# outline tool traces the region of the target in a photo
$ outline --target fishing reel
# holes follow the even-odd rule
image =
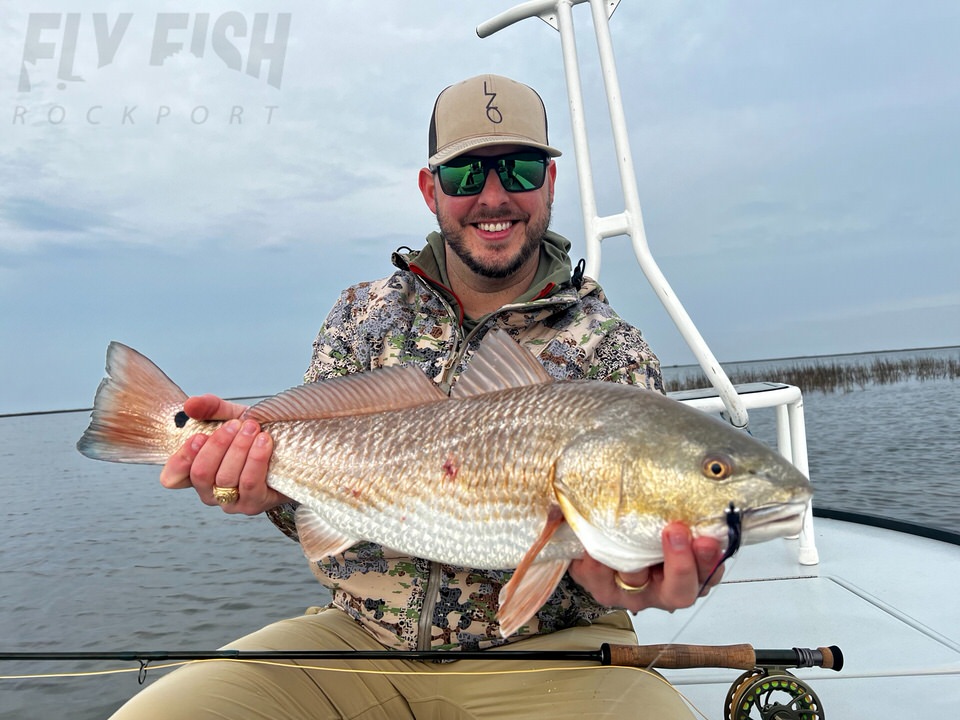
[[[724,707],[726,720],[825,720],[821,701],[809,686],[786,670],[779,668],[756,667],[743,673],[732,685],[726,696]]]
[[[727,694],[724,706],[724,720],[824,720],[821,701],[808,686],[784,669],[816,667],[841,671],[844,661],[840,647],[834,646],[813,648],[757,649],[748,644],[717,646],[666,644],[636,646],[604,644],[601,648],[601,664],[651,668],[674,669],[701,667],[722,667],[746,670],[733,684]]]

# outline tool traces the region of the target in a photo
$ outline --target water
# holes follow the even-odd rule
[[[923,381],[910,380],[888,385],[870,385],[849,391],[804,393],[804,409],[811,479],[815,488],[815,506],[856,511],[960,532],[960,478],[957,471],[960,454],[956,440],[960,435],[960,381],[944,379]],[[877,359],[894,362],[913,358],[960,359],[960,347],[918,350],[734,363],[724,366],[732,374],[741,369],[775,372],[778,367],[837,363],[869,366]],[[750,411],[750,432],[773,446],[776,442],[775,420],[773,410]],[[664,375],[666,382],[691,375],[692,366],[665,367]]]
[[[0,419],[0,485],[4,494],[0,555],[0,651],[163,649],[210,650],[272,621],[302,613],[307,606],[326,603],[330,598],[308,570],[297,545],[280,534],[265,517],[235,517],[201,504],[192,490],[175,492],[162,489],[157,480],[158,468],[96,462],[83,457],[73,447],[89,420],[85,413]],[[33,720],[68,717],[83,720],[105,717],[139,689],[135,673],[78,679],[0,680],[0,719]],[[131,667],[131,663],[31,664],[0,662],[0,674],[44,673]]]
[[[210,650],[274,620],[302,613],[307,606],[327,603],[328,596],[309,572],[296,545],[281,535],[265,518],[231,517],[199,503],[192,491],[163,491],[157,480],[157,468],[103,463],[82,458],[73,446],[88,421],[85,412],[57,415],[0,418],[0,485],[4,498],[0,512],[0,651]],[[804,396],[811,471],[819,506],[861,511],[960,531],[960,481],[957,477],[960,381],[912,381],[831,394],[809,393]],[[38,720],[67,717],[85,720],[104,718],[139,689],[135,663],[18,663],[0,663],[0,675],[88,671],[122,668],[133,672],[118,675],[0,681],[0,720]],[[752,432],[770,442],[774,437],[772,411],[752,411]],[[870,362],[875,355],[842,358],[843,362]],[[667,368],[668,379],[686,368]]]

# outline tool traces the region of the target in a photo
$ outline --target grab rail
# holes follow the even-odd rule
[[[748,415],[732,384],[672,289],[653,257],[646,239],[641,208],[609,28],[609,18],[618,3],[611,0],[535,0],[514,7],[477,27],[479,37],[486,37],[519,21],[531,17],[542,17],[559,31],[568,93],[587,254],[585,274],[599,280],[602,239],[626,234],[631,239],[635,255],[649,283],[699,363],[712,386],[716,388],[726,408],[728,421],[737,428],[747,428]],[[572,11],[572,6],[589,1],[593,12],[593,19],[614,139],[624,202],[624,212],[605,216],[598,214],[589,150]]]
[[[716,359],[652,256],[646,237],[608,21],[621,0],[531,0],[507,10],[478,26],[477,33],[482,39],[527,18],[538,17],[559,31],[567,89],[586,243],[586,275],[599,280],[602,239],[626,234],[631,239],[634,253],[648,282],[694,355],[720,401],[726,420],[736,427],[746,429],[748,425],[747,406]],[[586,2],[590,4],[614,141],[625,210],[614,215],[599,216],[589,151],[572,7]],[[774,407],[777,414],[779,451],[809,477],[805,428],[800,390],[792,386],[782,386],[789,389],[787,399],[780,393],[750,400],[753,407]],[[808,507],[800,537],[799,562],[807,566],[819,563],[813,532],[812,508]],[[714,401],[698,401],[691,404],[719,409]]]

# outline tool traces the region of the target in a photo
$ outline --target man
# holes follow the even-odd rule
[[[571,269],[568,241],[548,230],[559,152],[548,144],[546,112],[539,96],[527,85],[487,74],[449,87],[438,96],[429,127],[429,166],[419,171],[419,190],[440,225],[421,252],[394,253],[397,272],[384,280],[356,285],[344,291],[319,332],[305,380],[309,382],[396,364],[417,364],[446,391],[455,383],[485,333],[496,326],[507,331],[557,378],[585,378],[637,384],[662,392],[658,363],[638,331],[614,314],[596,283]],[[623,668],[577,668],[571,663],[497,661],[494,646],[502,644],[495,621],[499,588],[510,578],[510,571],[459,568],[407,557],[368,542],[316,564],[313,572],[333,592],[333,606],[318,613],[276,623],[229,646],[246,649],[450,649],[491,649],[490,660],[440,663],[346,661],[324,664],[327,669],[297,669],[218,663],[189,667],[157,682],[119,712],[117,717],[372,718],[633,717],[669,718],[692,717],[675,692],[656,675]],[[551,598],[508,642],[517,649],[596,649],[603,643],[636,643],[627,613],[654,607],[670,610],[691,605],[721,556],[719,544],[707,538],[691,539],[688,529],[675,523],[664,530],[664,564],[635,573],[619,574],[588,557],[575,561]],[[194,487],[203,502],[233,513],[266,513],[284,531],[295,537],[290,501],[264,483],[273,443],[254,421],[233,419],[211,436],[194,436],[164,467],[160,481],[168,488]],[[196,418],[239,418],[244,408],[208,395],[187,400],[185,411]]]

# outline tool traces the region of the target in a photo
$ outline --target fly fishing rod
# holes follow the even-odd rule
[[[840,671],[843,664],[843,655],[838,647],[775,649],[755,649],[749,644],[718,646],[672,644],[640,645],[612,645],[604,643],[598,650],[558,650],[408,651],[394,650],[362,651],[356,650],[264,651],[227,649],[210,651],[100,651],[78,652],[0,652],[0,661],[135,661],[143,664],[160,661],[247,660],[401,660],[430,661],[460,659],[593,662],[608,666],[674,669],[715,667],[747,670],[758,667],[796,668],[819,667]]]
[[[718,646],[676,644],[635,645],[612,645],[604,643],[598,650],[525,651],[521,650],[451,651],[397,651],[318,650],[308,651],[252,651],[229,649],[210,651],[168,651],[0,652],[0,661],[135,661],[140,663],[138,682],[144,684],[150,662],[224,660],[228,661],[343,660],[403,660],[428,661],[462,659],[591,662],[605,666],[672,669],[715,667],[745,670],[731,685],[724,703],[724,720],[752,720],[756,709],[761,720],[780,720],[803,717],[812,720],[824,720],[821,701],[809,686],[789,673],[786,668],[820,667],[840,671],[843,666],[843,655],[838,646],[811,648],[771,649],[755,649],[749,644]]]

